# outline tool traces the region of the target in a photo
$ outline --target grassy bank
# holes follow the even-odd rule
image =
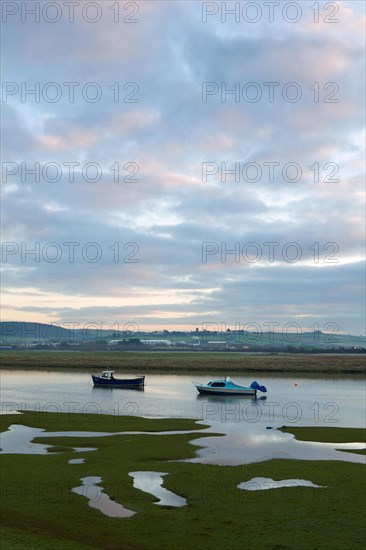
[[[328,443],[337,443],[360,442],[365,443],[366,439],[366,434],[364,429],[350,428],[337,428],[335,427],[331,429],[324,427],[283,427],[279,430],[294,434],[295,438],[302,441],[316,441]],[[350,450],[342,449],[342,452],[350,452],[362,455],[366,455],[366,449]]]
[[[366,435],[365,430],[360,428],[320,427],[319,426],[313,427],[293,427],[295,426],[287,427],[285,426],[279,429],[281,431],[293,434],[297,440],[306,441],[315,441],[327,443],[366,442]]]
[[[341,374],[366,374],[365,356],[357,355],[278,355],[246,355],[242,353],[186,352],[179,353],[169,352],[140,352],[136,353],[122,352],[35,352],[31,351],[13,352],[2,351],[0,357],[2,368],[33,369],[43,368],[52,369],[86,369],[90,372],[104,369],[108,367],[126,372],[145,373],[163,372],[176,373],[207,371],[220,373],[221,375],[229,373],[260,372],[287,373],[300,372],[304,373]]]
[[[37,549],[50,548],[70,550],[82,549],[183,550],[198,548],[203,550],[255,548],[339,549],[363,547],[364,538],[364,496],[366,488],[364,465],[334,461],[273,460],[244,466],[222,467],[180,462],[176,460],[193,457],[195,448],[188,442],[200,436],[200,432],[186,435],[113,435],[101,438],[64,437],[47,439],[47,434],[35,441],[57,445],[63,452],[44,455],[2,455],[1,503],[2,511],[2,548],[11,550],[17,548]],[[86,498],[72,493],[70,488],[80,486],[80,478],[93,475],[101,476],[103,490],[111,497],[136,513],[133,517],[120,519],[107,517],[97,510],[89,507]],[[188,499],[188,505],[181,508],[154,506],[155,497],[133,488],[128,471],[149,470],[165,472],[164,487]],[[24,415],[7,415],[1,419],[3,430],[11,423],[20,423],[55,430],[91,429],[89,416],[28,412]],[[101,429],[113,432],[141,429],[152,431],[199,428],[192,420],[156,420],[106,416],[95,420],[95,430]],[[309,480],[326,488],[292,487],[262,491],[242,491],[235,488],[238,484],[254,477],[269,477],[276,480],[297,478]],[[365,439],[362,431],[329,428],[321,435],[309,427],[309,438],[355,441]],[[97,447],[96,451],[76,454],[70,449],[74,446]],[[68,459],[83,456],[86,463],[75,465],[68,464]]]

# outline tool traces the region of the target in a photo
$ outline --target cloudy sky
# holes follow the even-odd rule
[[[327,2],[220,2],[178,1],[89,1],[69,2],[3,2],[2,177],[2,288],[3,320],[114,325],[122,327],[132,323],[140,329],[192,329],[208,322],[229,327],[272,324],[277,331],[290,326],[364,335],[364,56],[364,2],[355,1]]]

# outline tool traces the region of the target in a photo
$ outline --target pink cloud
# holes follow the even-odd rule
[[[119,115],[110,120],[107,127],[108,130],[118,133],[132,132],[137,129],[143,128],[150,125],[155,124],[159,121],[159,114],[151,111],[140,109]]]
[[[365,25],[365,16],[361,16],[353,12],[352,7],[344,2],[339,1],[332,3],[319,10],[319,21],[316,22],[315,18],[316,11],[312,12],[303,27],[304,30],[312,33],[323,34],[334,34],[338,39],[342,36],[347,36],[349,41],[351,36],[353,41],[357,38],[363,41]]]
[[[73,149],[78,147],[85,148],[94,145],[98,140],[98,135],[85,132],[70,132],[69,134],[64,136],[50,135],[41,135],[36,138],[39,145],[44,148],[48,150],[62,150]]]

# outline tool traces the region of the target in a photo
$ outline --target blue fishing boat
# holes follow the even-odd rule
[[[91,375],[93,380],[94,386],[109,387],[127,388],[134,389],[143,389],[144,387],[145,376],[141,376],[136,378],[126,379],[122,379],[114,378],[113,374],[116,371],[108,370],[104,370],[99,376],[95,375]]]
[[[209,395],[243,395],[252,396],[256,397],[258,390],[264,393],[268,391],[264,386],[259,385],[255,380],[250,387],[241,386],[233,382],[229,377],[225,377],[225,379],[211,381],[206,384],[195,384],[197,389],[200,394]]]

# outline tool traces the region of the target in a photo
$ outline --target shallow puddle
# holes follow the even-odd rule
[[[13,424],[5,432],[1,433],[0,454],[46,454],[53,451],[53,445],[33,443],[33,439],[39,437],[55,438],[60,437],[78,437],[82,438],[99,437],[141,435],[152,436],[184,434],[200,434],[199,438],[192,440],[191,444],[198,447],[195,458],[183,460],[188,462],[217,465],[239,465],[265,461],[276,458],[285,459],[316,460],[338,460],[366,464],[366,456],[346,451],[365,449],[365,443],[356,442],[344,443],[326,443],[296,440],[293,434],[281,432],[275,429],[268,430],[265,426],[256,424],[218,423],[214,422],[210,427],[203,430],[156,432],[131,431],[121,432],[85,432],[79,431],[47,432],[43,429]],[[94,448],[74,447],[69,449],[75,452],[83,452],[97,450]],[[225,435],[205,437],[205,434],[213,433],[223,433]]]
[[[217,433],[225,430],[226,434],[221,436],[205,437],[194,439],[191,444],[198,447],[195,458],[187,459],[188,462],[217,465],[239,465],[265,461],[273,459],[310,460],[339,460],[349,462],[366,464],[366,455],[344,451],[361,450],[365,448],[365,443],[356,442],[342,443],[331,443],[297,440],[293,434],[281,432],[276,429],[267,430],[265,426],[254,423],[244,425],[233,423],[212,423],[211,429]]]
[[[38,444],[30,442],[37,437],[42,437],[45,433],[45,429],[27,427],[27,426],[14,424],[9,427],[7,431],[1,433],[1,452],[5,454],[47,454],[48,451],[52,446],[44,444]]]
[[[263,490],[274,489],[279,488],[300,486],[318,488],[325,488],[325,486],[320,486],[314,484],[310,481],[299,479],[292,479],[282,480],[276,481],[270,478],[257,477],[245,482],[240,483],[236,488],[250,491]]]
[[[74,458],[76,459],[71,459],[67,462],[70,464],[81,464],[85,462],[85,458]]]
[[[97,509],[107,516],[112,517],[124,518],[133,516],[135,512],[124,507],[120,504],[111,500],[108,495],[102,492],[103,487],[96,485],[101,482],[101,477],[97,476],[89,476],[81,479],[83,485],[71,489],[72,492],[85,497],[89,500],[89,506]]]
[[[8,430],[0,434],[1,443],[0,446],[1,448],[0,453],[9,454],[47,454],[54,446],[47,444],[32,443],[32,440],[38,437],[56,438],[57,437],[79,437],[83,438],[102,437],[106,437],[120,435],[146,435],[150,436],[190,434],[191,433],[197,433],[197,430],[153,432],[135,431],[113,432],[70,431],[48,432],[44,429],[13,424],[9,426]],[[76,452],[80,452],[96,450],[97,448],[75,447],[71,449]],[[207,432],[211,429],[208,428],[204,430],[198,430],[201,432]]]
[[[133,477],[133,485],[135,488],[151,494],[160,500],[154,504],[166,506],[179,507],[185,506],[187,503],[185,499],[162,487],[163,480],[163,476],[168,475],[167,473],[150,471],[138,471],[134,472],[129,472],[129,476]]]
[[[53,451],[54,447],[53,445],[37,443],[33,443],[32,440],[38,437],[56,437],[55,433],[47,432],[43,429],[14,424],[9,426],[8,430],[0,434],[0,454],[48,454]],[[78,452],[86,452],[96,450],[96,448],[78,447],[74,447],[69,449]],[[71,435],[67,431],[66,434]]]

